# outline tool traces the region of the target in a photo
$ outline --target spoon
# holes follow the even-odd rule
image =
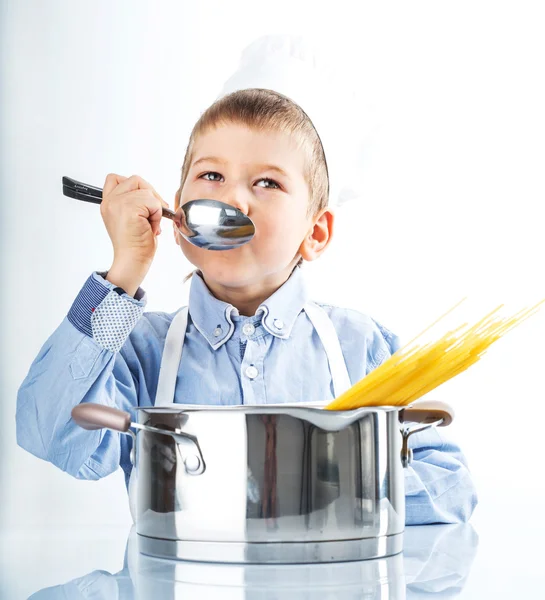
[[[162,207],[162,216],[172,220],[180,233],[186,240],[197,247],[212,250],[227,250],[237,248],[247,243],[254,237],[255,227],[251,219],[239,210],[228,204],[220,201],[209,199],[196,199],[183,204],[176,212],[167,208]],[[62,176],[63,194],[69,197],[97,204],[102,202],[102,189],[80,182],[68,177]]]

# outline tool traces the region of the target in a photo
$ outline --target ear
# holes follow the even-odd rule
[[[313,220],[313,226],[308,232],[299,249],[299,253],[305,261],[310,261],[316,260],[325,250],[332,239],[334,227],[334,213],[328,208],[321,211]]]
[[[175,194],[174,209],[176,212],[180,205],[181,192],[181,188],[179,188]],[[176,244],[180,245],[181,244],[180,239],[180,234],[174,222],[172,222],[173,227],[173,231]]]

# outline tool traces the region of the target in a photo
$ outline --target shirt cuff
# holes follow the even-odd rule
[[[107,272],[93,272],[80,291],[68,313],[68,319],[76,329],[93,339],[100,346],[113,352],[119,351],[137,322],[143,314],[147,299],[145,291],[139,287],[134,298],[104,278]]]

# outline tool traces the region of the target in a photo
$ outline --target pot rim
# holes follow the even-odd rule
[[[268,404],[238,405],[216,405],[180,404],[176,403],[168,406],[152,406],[146,407],[144,406],[134,407],[138,410],[159,413],[170,413],[172,414],[184,412],[236,412],[259,413],[279,412],[285,410],[291,411],[296,410],[306,411],[325,412],[335,415],[344,414],[352,414],[356,412],[384,412],[399,411],[406,408],[411,405],[396,406],[392,405],[370,406],[363,407],[347,410],[329,410],[325,411],[325,407],[330,401],[326,402]]]

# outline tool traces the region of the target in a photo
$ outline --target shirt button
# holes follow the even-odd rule
[[[253,380],[257,377],[259,373],[257,368],[253,365],[246,368],[245,373],[248,378]]]
[[[254,334],[255,332],[255,328],[253,324],[251,323],[245,323],[242,329],[243,333],[247,336],[250,336]]]
[[[275,328],[279,330],[283,329],[284,325],[283,321],[279,319],[275,319],[273,323]]]
[[[214,331],[213,333],[215,337],[219,337],[222,333],[222,329],[219,325]]]

